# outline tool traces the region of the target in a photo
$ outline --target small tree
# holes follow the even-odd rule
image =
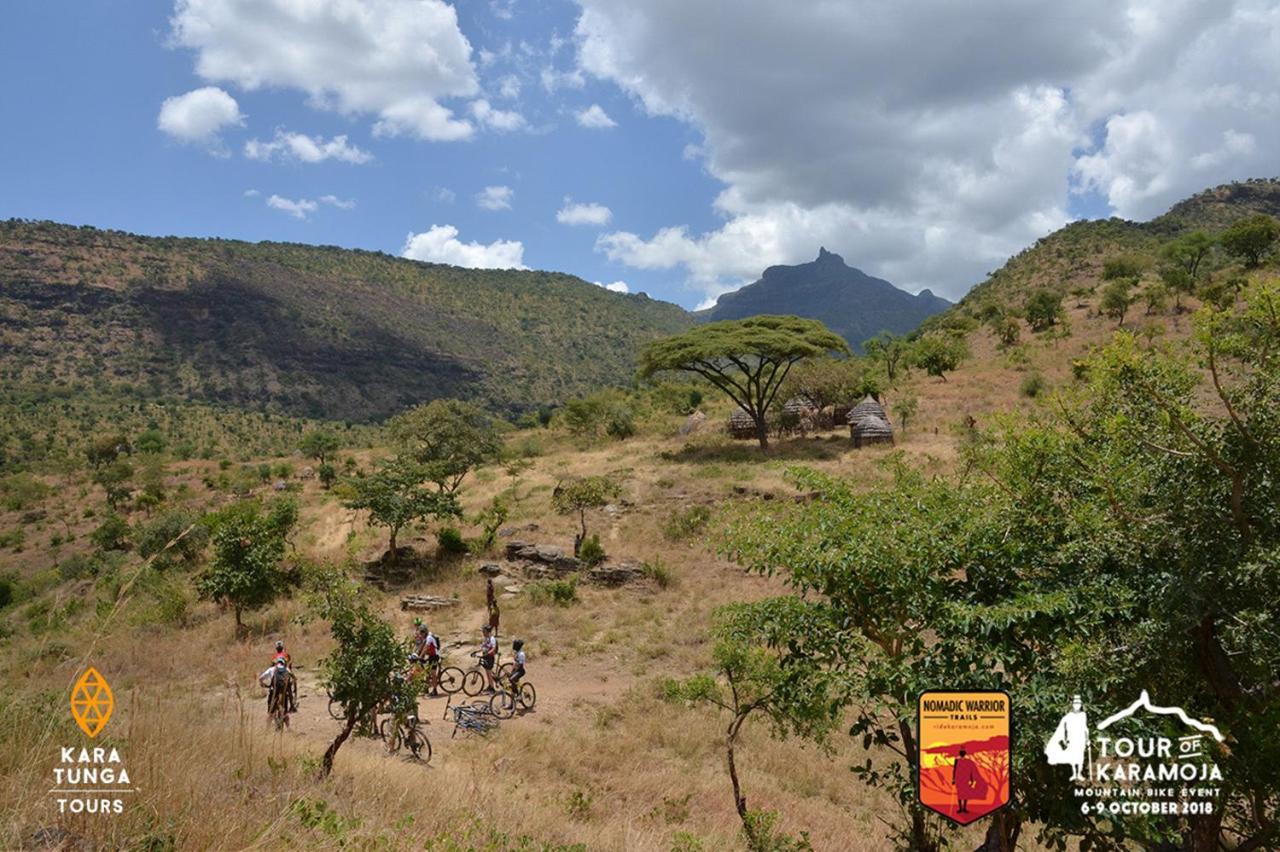
[[[323,488],[328,489],[336,478],[336,471],[332,464],[333,459],[341,444],[337,436],[328,430],[316,429],[305,434],[299,443],[299,449],[306,457],[315,459],[318,465],[318,473]]]
[[[1132,254],[1125,254],[1105,259],[1103,266],[1102,278],[1105,282],[1120,279],[1136,279],[1140,277],[1150,264],[1149,259],[1143,256]]]
[[[1001,348],[1006,349],[1017,344],[1021,335],[1021,326],[1016,317],[1006,316],[993,321],[993,331]]]
[[[444,493],[455,494],[468,472],[499,457],[502,444],[497,424],[491,416],[473,404],[453,399],[440,399],[417,407],[392,419],[389,425],[392,437],[403,449],[404,453],[420,467],[422,475]]]
[[[682,371],[700,375],[727,395],[752,418],[761,450],[768,449],[768,413],[782,385],[794,365],[803,360],[831,352],[849,353],[848,344],[818,321],[790,316],[765,316],[737,320],[713,322],[650,344],[641,357],[641,376],[648,379],[663,371]]]
[[[1155,314],[1162,314],[1167,310],[1169,298],[1169,289],[1163,283],[1152,283],[1147,286],[1142,295],[1147,307],[1145,312],[1149,316]]]
[[[198,593],[203,597],[234,609],[237,638],[245,633],[241,613],[265,606],[274,600],[284,586],[285,578],[280,566],[286,550],[288,535],[297,522],[297,505],[290,500],[280,500],[267,507],[256,501],[244,501],[211,517],[213,554],[210,564],[197,582]]]
[[[1201,273],[1201,266],[1215,245],[1215,239],[1202,230],[1197,230],[1177,238],[1166,244],[1162,252],[1163,256],[1175,267],[1183,270],[1192,282],[1196,281]]]
[[[608,476],[596,475],[560,482],[552,493],[552,505],[558,513],[564,515],[578,514],[580,524],[580,532],[574,537],[574,554],[576,558],[580,553],[582,545],[587,536],[586,513],[588,509],[603,507],[618,497],[621,492],[621,486]]]
[[[388,460],[380,461],[372,473],[355,477],[349,482],[355,495],[344,504],[347,508],[369,511],[370,523],[389,528],[389,556],[393,562],[398,558],[397,536],[405,526],[420,519],[459,516],[460,512],[454,493],[440,489],[431,489],[424,484],[425,475],[420,465],[404,457],[398,457]]]
[[[907,359],[909,347],[905,339],[888,332],[884,332],[864,342],[862,348],[865,354],[874,360],[878,360],[884,368],[887,380],[892,385],[896,379],[900,367]]]
[[[310,609],[316,616],[329,621],[335,649],[320,662],[322,684],[343,709],[343,726],[323,755],[320,772],[321,779],[331,773],[337,752],[350,736],[359,721],[371,717],[378,708],[394,698],[395,687],[393,677],[403,666],[408,649],[405,643],[397,639],[394,628],[374,612],[355,583],[335,572],[321,577],[312,595]]]
[[[1028,298],[1024,308],[1024,314],[1033,332],[1040,332],[1045,331],[1057,324],[1062,315],[1062,300],[1060,295],[1050,289],[1042,289],[1034,293]]]
[[[108,506],[113,510],[129,498],[132,492],[129,482],[134,475],[134,468],[128,463],[122,460],[117,460],[97,467],[92,480],[103,488]]]
[[[1167,265],[1160,268],[1159,273],[1161,280],[1168,291],[1174,293],[1175,305],[1175,310],[1181,313],[1182,307],[1181,299],[1185,295],[1190,295],[1196,291],[1196,280],[1183,267],[1175,265]]]
[[[1230,226],[1220,237],[1221,244],[1228,252],[1242,259],[1248,268],[1256,268],[1270,254],[1280,236],[1280,223],[1274,218],[1265,214],[1257,214],[1242,219]]]
[[[1135,282],[1132,278],[1119,278],[1113,280],[1104,288],[1100,304],[1101,311],[1107,316],[1117,320],[1119,326],[1123,327],[1125,315],[1132,302],[1131,290]]]
[[[928,375],[937,377],[945,381],[945,372],[954,371],[968,354],[967,347],[960,337],[941,333],[927,335],[916,342],[911,351],[911,364],[925,370]]]
[[[793,396],[801,396],[809,401],[819,414],[832,405],[857,399],[870,394],[878,397],[882,390],[876,376],[871,375],[869,358],[855,358],[820,357],[803,361],[795,365],[789,375],[781,396],[787,399]]]
[[[904,435],[907,428],[908,421],[914,417],[918,409],[918,399],[914,396],[907,396],[899,398],[893,405],[892,408],[901,425]]]
[[[749,809],[738,770],[739,736],[749,718],[765,718],[776,736],[799,733],[822,744],[838,719],[840,684],[827,676],[818,661],[825,658],[829,648],[807,657],[797,652],[783,665],[779,648],[795,648],[814,632],[810,627],[818,618],[815,607],[796,598],[781,597],[750,604],[732,604],[716,611],[713,630],[715,675],[698,675],[684,681],[667,681],[662,685],[665,698],[713,706],[729,716],[723,743],[735,809],[741,821],[748,849],[757,852],[812,849],[803,833],[799,840],[778,836],[773,829],[777,814]]]

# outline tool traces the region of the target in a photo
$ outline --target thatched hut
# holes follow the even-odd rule
[[[869,416],[877,417],[888,422],[888,416],[884,409],[874,397],[869,395],[847,412],[845,420],[851,427],[864,417]]]
[[[801,395],[797,395],[792,397],[785,402],[783,408],[786,413],[794,415],[798,417],[805,416],[811,416],[816,412],[817,408],[807,396]]]
[[[894,443],[893,430],[888,421],[873,415],[868,415],[851,425],[851,433],[855,450],[869,444],[886,443],[891,445]]]
[[[755,420],[744,410],[739,408],[732,413],[727,424],[727,430],[731,438],[740,440],[753,439],[757,438]]]

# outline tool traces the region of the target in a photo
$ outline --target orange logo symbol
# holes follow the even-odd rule
[[[89,737],[95,737],[105,726],[111,715],[114,707],[114,698],[106,681],[95,668],[91,667],[85,671],[72,690],[70,701],[72,715],[79,726]]]

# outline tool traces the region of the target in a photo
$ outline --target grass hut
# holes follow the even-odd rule
[[[883,407],[871,396],[869,395],[847,412],[845,422],[852,426],[865,416],[876,416],[888,423],[888,417]]]
[[[812,416],[816,411],[816,407],[808,397],[803,395],[797,395],[787,400],[783,407],[785,412],[793,415],[797,417],[808,416]]]
[[[855,449],[859,449],[865,445],[881,443],[894,444],[893,430],[888,421],[879,417],[868,415],[851,425],[851,433]]]
[[[739,440],[753,439],[757,438],[755,422],[747,412],[739,408],[732,413],[727,424],[727,430],[731,438]]]

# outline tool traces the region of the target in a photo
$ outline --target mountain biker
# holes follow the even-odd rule
[[[526,655],[523,649],[524,643],[522,639],[517,639],[512,642],[512,649],[514,653],[514,664],[513,669],[508,679],[514,692],[517,689],[519,682],[526,674],[525,666],[526,660]]]
[[[423,623],[418,626],[418,635],[415,641],[415,650],[427,668],[432,696],[438,696],[438,687],[441,662],[440,653],[440,641]]]
[[[283,640],[277,640],[275,644],[275,654],[272,661],[274,663],[279,660],[283,660],[290,674],[288,694],[289,708],[290,712],[297,712],[297,697],[296,678],[293,677],[292,672],[291,655],[286,651]]]
[[[269,717],[278,700],[284,700],[286,712],[284,720],[285,726],[289,724],[288,713],[289,711],[288,694],[292,677],[283,658],[278,658],[259,676],[258,681],[261,686],[268,688],[267,701],[267,711]]]
[[[483,637],[480,650],[479,662],[485,679],[487,693],[495,692],[494,670],[497,648],[497,641],[493,634],[493,628],[489,625],[483,625]]]

